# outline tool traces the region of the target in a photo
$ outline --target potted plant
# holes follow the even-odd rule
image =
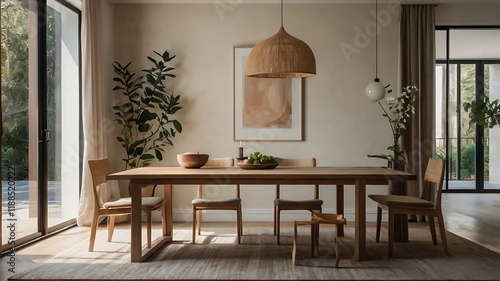
[[[116,61],[113,65],[114,70],[117,75],[114,79],[118,84],[113,90],[125,97],[125,102],[112,107],[115,112],[116,117],[115,121],[122,127],[120,134],[117,138],[126,153],[126,158],[122,159],[125,163],[125,169],[148,166],[153,159],[163,160],[164,146],[169,145],[173,146],[172,138],[183,131],[179,121],[172,117],[180,109],[179,102],[180,97],[167,92],[164,82],[167,77],[175,78],[175,74],[169,73],[175,69],[166,65],[175,58],[166,51],[162,54],[154,52],[159,58],[147,57],[154,64],[150,69],[142,70],[146,75],[137,77],[135,73],[129,70],[132,61],[124,66]]]
[[[387,118],[389,124],[392,132],[393,140],[393,144],[386,149],[392,151],[392,155],[380,154],[371,154],[367,156],[370,158],[380,158],[388,160],[388,168],[392,168],[404,171],[406,160],[403,152],[400,146],[399,140],[407,128],[407,123],[411,115],[415,113],[415,109],[413,104],[416,99],[416,95],[419,90],[414,86],[408,86],[403,88],[401,95],[395,97],[389,96],[385,98],[387,110],[379,101],[378,103],[384,112],[383,116]],[[393,90],[388,90],[389,95]]]
[[[470,119],[470,124],[476,123],[481,126],[488,128],[492,128],[496,125],[500,126],[500,107],[498,99],[490,102],[489,98],[482,94],[479,99],[469,103],[467,102],[463,104],[465,112],[469,112],[470,109],[469,115]]]

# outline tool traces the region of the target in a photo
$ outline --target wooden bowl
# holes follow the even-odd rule
[[[187,153],[177,155],[177,160],[180,165],[185,168],[199,168],[205,165],[209,159],[209,155],[207,154],[202,154],[189,152],[185,152]]]

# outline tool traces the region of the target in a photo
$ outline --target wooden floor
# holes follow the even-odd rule
[[[500,252],[500,194],[475,194],[447,193],[443,195],[443,209],[447,230],[460,236],[484,246],[496,252]]]
[[[500,252],[500,215],[500,194],[443,194],[443,203],[447,230],[484,246],[496,252]],[[16,273],[25,271],[39,264],[47,261],[72,246],[88,239],[89,235],[89,228],[83,227],[76,227],[36,244],[16,252]],[[198,238],[200,243],[219,244],[230,243],[236,238],[229,234],[228,235],[202,236]],[[272,223],[245,223],[245,228],[263,232],[272,231]],[[13,274],[8,271],[8,257],[2,257],[0,261],[0,280],[6,280]],[[264,238],[257,236],[245,237],[247,244],[252,239],[269,239],[263,243],[271,245],[274,239],[271,234]],[[187,242],[190,238],[189,224],[177,224],[179,228],[184,227],[185,231],[179,235],[184,235]],[[233,233],[232,225],[228,224],[227,229],[218,229],[218,233]],[[307,259],[307,249],[303,247],[302,260],[306,264],[311,261]],[[426,226],[417,222],[410,227],[419,229]],[[345,252],[342,258],[344,265],[348,263]],[[359,279],[357,275],[353,271],[351,279]],[[441,255],[441,249],[438,245],[435,250]],[[291,229],[291,224],[285,224],[285,228]],[[223,247],[213,248],[223,252]],[[410,274],[403,279],[412,279]],[[500,271],[497,277],[500,281]],[[206,239],[215,239],[207,242]],[[287,272],[280,274],[286,276]],[[462,206],[468,206],[465,210]],[[384,231],[381,237],[385,237]],[[423,244],[426,248],[428,243]],[[396,243],[396,254],[398,245]]]

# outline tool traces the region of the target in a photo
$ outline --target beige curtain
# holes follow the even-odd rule
[[[101,7],[102,5],[101,0],[83,0],[83,6],[82,41],[83,57],[83,86],[82,103],[84,141],[85,145],[83,157],[83,174],[79,208],[77,220],[78,225],[82,226],[84,225],[89,226],[92,220],[94,204],[92,197],[92,181],[87,160],[102,158],[107,156],[106,142],[106,129],[104,123],[106,119],[104,93],[102,83],[101,50],[102,46],[101,41],[101,20],[102,16]],[[120,197],[118,186],[115,184],[100,189],[100,199],[105,202]]]
[[[412,181],[408,182],[407,194],[413,196],[420,196],[423,176],[425,172],[428,160],[433,155],[434,145],[434,119],[435,81],[435,9],[434,5],[402,5],[400,24],[400,86],[414,85],[418,87],[419,91],[415,106],[416,110],[415,114],[411,117],[408,128],[403,137],[403,147],[407,156],[407,162],[406,171],[418,175],[418,181]]]

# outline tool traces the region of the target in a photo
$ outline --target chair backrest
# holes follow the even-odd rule
[[[296,159],[282,158],[276,157],[276,159],[279,163],[279,166],[284,167],[316,167],[316,159],[314,158],[304,158]],[[314,199],[319,199],[319,186],[315,185],[314,195]],[[280,199],[280,185],[276,185],[276,199]]]
[[[230,167],[234,166],[234,159],[230,157],[226,157],[228,158],[209,158],[205,166],[210,167]]]
[[[443,183],[445,167],[445,160],[438,160],[430,158],[427,167],[426,172],[424,176],[424,181],[422,194],[421,198],[425,200],[431,200],[431,193],[432,183],[436,184],[437,193],[436,198],[436,202],[435,207],[436,209],[441,207],[441,198]]]
[[[233,167],[234,165],[234,159],[230,157],[225,157],[227,158],[209,158],[207,162],[204,166],[209,167]],[[198,185],[198,197],[196,198],[202,198],[202,185]],[[240,196],[240,192],[239,185],[236,185],[236,197],[239,198]]]
[[[106,176],[110,174],[111,174],[111,169],[110,165],[109,160],[108,158],[102,158],[104,159],[92,160],[88,160],[88,162],[90,169],[92,179],[93,189],[93,195],[95,204],[97,204],[96,207],[98,207],[99,201],[97,187],[103,183],[107,183]]]

